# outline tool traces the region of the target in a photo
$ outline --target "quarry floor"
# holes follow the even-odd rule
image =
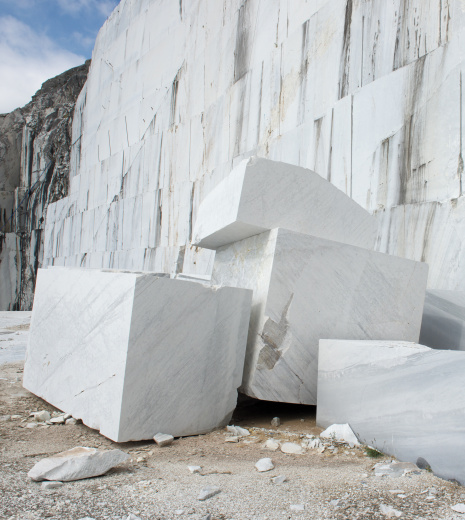
[[[310,450],[302,455],[291,455],[264,449],[263,444],[267,438],[298,440],[301,434],[318,434],[321,430],[315,426],[315,408],[245,401],[236,411],[233,423],[250,429],[251,435],[236,443],[226,443],[225,430],[218,430],[206,435],[176,439],[171,446],[160,448],[152,441],[116,444],[83,425],[58,425],[29,429],[25,427],[30,412],[45,409],[53,411],[53,407],[22,388],[23,361],[0,364],[0,416],[17,415],[21,418],[0,422],[0,518],[5,520],[44,519],[54,520],[105,519],[127,519],[131,514],[144,520],[167,519],[201,520],[210,516],[211,520],[280,519],[374,519],[390,518],[380,513],[380,504],[391,506],[402,514],[401,518],[456,519],[465,516],[450,510],[451,506],[465,501],[465,488],[438,478],[426,471],[397,478],[373,476],[374,463],[392,458],[370,459],[362,448],[350,449],[341,445],[337,454]],[[131,456],[130,460],[100,477],[67,483],[58,489],[44,490],[26,474],[40,459],[77,446],[85,446],[103,449],[120,448]],[[253,466],[262,457],[271,457],[276,469],[259,474]],[[203,502],[196,498],[206,485],[220,486],[220,494]],[[288,480],[282,484],[273,484],[271,477],[284,474]],[[275,415],[282,419],[281,427],[272,428],[270,422]],[[201,474],[191,474],[187,465],[202,466]],[[293,511],[290,505],[304,505],[304,511]]]

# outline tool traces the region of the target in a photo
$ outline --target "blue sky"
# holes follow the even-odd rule
[[[101,26],[120,0],[0,0],[0,113],[6,113],[29,102],[31,97],[40,87],[44,81],[82,63],[91,56],[96,36]]]

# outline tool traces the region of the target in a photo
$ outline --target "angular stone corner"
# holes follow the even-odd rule
[[[429,466],[436,475],[465,484],[465,381],[463,375],[465,371],[465,352],[436,350],[414,343],[390,341],[367,341],[321,340],[319,356],[317,422],[320,426],[325,427],[336,422],[348,422],[361,441],[403,461],[419,462],[422,467]]]
[[[254,291],[243,380],[241,391],[250,396],[265,400],[310,404],[316,404],[317,394],[318,343],[321,338],[371,339],[375,338],[417,341],[419,335],[428,267],[424,264],[279,228],[235,243],[217,250],[212,279],[213,284],[248,288]]]
[[[36,287],[29,342],[24,372],[24,387],[58,408],[69,413],[116,442],[149,439],[160,431],[179,436],[202,433],[227,423],[235,407],[242,375],[252,291],[207,286],[199,283],[172,279],[163,275],[97,270],[52,268],[39,271]]]
[[[194,228],[193,243],[204,248],[215,249],[277,227],[283,228],[356,246],[373,249],[376,233],[376,220],[369,213],[341,191],[313,171],[289,164],[261,158],[254,157],[243,161],[217,186],[207,196],[200,205]]]
[[[426,295],[420,337],[420,343],[435,349],[458,350],[465,350],[465,292],[461,291],[441,290],[427,290]]]

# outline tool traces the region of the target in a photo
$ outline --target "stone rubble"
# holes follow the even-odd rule
[[[271,426],[275,427],[279,427],[281,425],[281,421],[279,417],[274,417],[271,421]]]
[[[260,472],[266,472],[271,470],[275,467],[270,458],[261,458],[255,465],[256,469]]]
[[[200,501],[204,501],[213,497],[221,492],[221,490],[218,486],[210,485],[203,488],[200,492],[200,493],[197,498]]]
[[[67,482],[102,475],[115,466],[129,459],[128,455],[120,450],[100,451],[94,448],[81,447],[77,447],[72,449],[41,460],[28,472],[28,476],[33,480],[38,481],[46,480]]]
[[[320,437],[325,438],[333,439],[338,441],[343,442],[356,446],[360,445],[360,444],[356,436],[352,430],[349,424],[333,424],[320,433]]]
[[[153,439],[159,447],[163,447],[168,446],[174,441],[174,437],[172,435],[161,433],[157,433],[153,438]]]
[[[397,518],[402,516],[403,514],[402,512],[395,509],[391,506],[386,505],[384,504],[380,504],[380,513],[388,518]]]

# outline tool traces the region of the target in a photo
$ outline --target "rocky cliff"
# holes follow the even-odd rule
[[[45,82],[29,104],[8,114],[0,114],[0,310],[26,310],[31,308],[33,292],[37,267],[42,263],[44,219],[48,205],[66,196],[68,192],[71,139],[71,132],[75,102],[86,80],[90,61]]]

